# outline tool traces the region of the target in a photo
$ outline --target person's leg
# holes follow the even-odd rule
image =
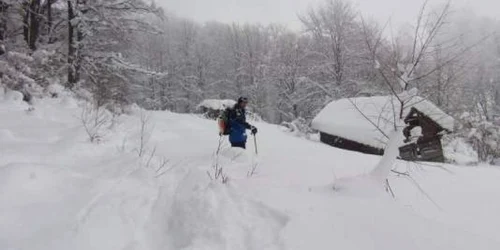
[[[233,142],[231,143],[232,147],[237,147],[241,148],[246,149],[246,142]]]

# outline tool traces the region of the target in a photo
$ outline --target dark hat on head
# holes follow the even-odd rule
[[[239,103],[243,103],[248,102],[248,98],[246,97],[239,97],[237,102]]]

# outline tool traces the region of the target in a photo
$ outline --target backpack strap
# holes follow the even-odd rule
[[[219,128],[219,133],[223,135],[228,135],[230,131],[230,124],[229,122],[231,110],[230,108],[227,108],[220,114],[218,122]]]

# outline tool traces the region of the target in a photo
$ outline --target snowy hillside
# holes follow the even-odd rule
[[[215,160],[214,154],[218,143],[216,122],[189,115],[182,115],[166,112],[149,113],[149,121],[141,133],[141,110],[135,110],[103,128],[98,143],[91,144],[81,122],[82,104],[69,97],[37,101],[33,111],[29,111],[26,104],[9,95],[0,99],[0,250],[162,250],[195,249],[218,250],[332,249],[353,250],[441,250],[500,249],[498,234],[500,203],[500,168],[474,167],[434,166],[399,163],[398,170],[405,171],[407,166],[416,182],[404,177],[392,176],[390,180],[396,199],[365,178],[347,178],[365,174],[375,166],[379,158],[341,150],[289,135],[272,125],[258,123],[259,157],[254,155],[252,138],[247,152],[230,149],[224,140],[219,162],[231,179],[227,185],[211,181],[207,174]],[[139,158],[141,134],[146,135],[146,146]],[[256,173],[250,178],[246,175],[253,164],[257,164]]]

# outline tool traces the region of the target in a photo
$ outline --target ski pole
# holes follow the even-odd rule
[[[254,140],[255,154],[258,155],[258,151],[257,144],[256,134],[254,134]]]
[[[258,156],[258,152],[257,143],[256,134],[254,134],[254,140],[255,154],[252,158],[252,165],[251,169],[247,172],[247,177],[249,177],[253,176],[255,172],[258,165],[257,161],[256,163],[256,159]]]
[[[216,153],[217,157],[218,156],[221,149],[222,141],[223,141],[223,137],[224,136],[220,135],[218,146]]]

